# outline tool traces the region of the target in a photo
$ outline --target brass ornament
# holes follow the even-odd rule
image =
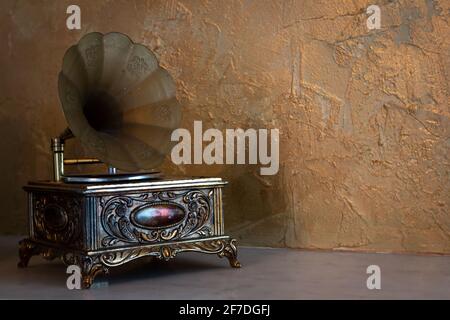
[[[187,236],[198,234],[204,236],[212,236],[212,230],[209,224],[204,224],[211,218],[210,201],[205,193],[199,190],[191,190],[187,192],[174,192],[166,193],[156,192],[151,195],[147,194],[127,196],[117,196],[100,202],[102,222],[103,228],[108,235],[102,239],[102,245],[107,247],[125,243],[149,243],[173,240]],[[133,214],[144,208],[148,208],[148,203],[154,206],[177,207],[184,212],[184,218],[177,223],[167,226],[163,229],[159,228],[142,227],[132,221]]]
[[[20,242],[20,256],[19,267],[26,267],[31,256],[38,255],[52,259],[58,257],[67,265],[78,265],[81,270],[82,282],[83,288],[89,288],[92,284],[96,276],[100,274],[108,275],[110,267],[120,266],[133,260],[147,256],[153,256],[162,260],[168,260],[173,258],[178,254],[184,252],[197,252],[209,254],[216,254],[220,257],[226,257],[229,261],[231,267],[236,268],[242,267],[237,260],[236,240],[225,237],[218,238],[192,242],[176,243],[167,244],[163,246],[153,245],[144,247],[130,248],[110,252],[85,254],[76,253],[59,248],[53,248],[25,239]]]
[[[49,195],[46,193],[36,193],[33,199],[33,205],[34,213],[33,218],[35,235],[37,239],[45,241],[62,243],[68,246],[77,247],[82,246],[82,237],[81,216],[80,216],[83,203],[82,197],[73,197],[66,194],[55,194]]]

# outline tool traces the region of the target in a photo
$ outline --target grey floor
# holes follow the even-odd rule
[[[17,269],[17,247],[18,237],[5,237],[0,237],[0,299],[30,299],[34,298],[47,299],[450,299],[450,256],[430,256],[311,251],[284,249],[241,248],[238,256],[244,268],[230,269],[226,260],[214,256],[195,253],[185,253],[168,262],[153,260],[145,258],[112,270],[108,278],[102,278],[91,290],[67,290],[66,285],[67,276],[65,266],[57,261],[50,262],[38,257],[33,257],[27,269]],[[378,265],[381,269],[381,290],[368,290],[366,286],[367,275],[366,268],[370,265]]]

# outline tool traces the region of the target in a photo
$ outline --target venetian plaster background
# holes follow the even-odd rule
[[[21,1],[1,0],[0,5],[0,36],[2,40],[0,88],[0,173],[1,177],[0,230],[4,233],[26,233],[26,197],[21,188],[28,180],[51,178],[50,137],[58,135],[66,126],[57,93],[57,76],[65,50],[87,33],[117,31],[128,34],[134,41],[143,43],[153,50],[164,67],[173,75],[178,87],[177,94],[184,108],[183,128],[192,128],[193,120],[202,120],[204,128],[280,128],[280,172],[274,176],[260,176],[258,165],[190,166],[175,167],[167,160],[163,168],[166,173],[186,175],[219,175],[229,180],[225,199],[226,229],[240,240],[240,244],[309,248],[450,253],[450,137],[449,96],[450,58],[450,2],[445,0],[383,1],[346,0],[222,1],[195,0],[143,1]],[[69,31],[66,27],[66,9],[69,4],[78,4],[81,8],[82,29]],[[377,3],[381,8],[381,29],[369,31],[366,26],[366,7]],[[72,141],[67,149],[78,149]]]

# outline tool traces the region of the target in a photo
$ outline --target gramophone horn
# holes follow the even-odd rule
[[[94,32],[86,35],[75,45],[68,49],[63,59],[63,65],[59,77],[59,96],[66,119],[73,134],[79,139],[88,152],[105,163],[122,170],[133,171],[154,168],[160,164],[173,145],[170,139],[172,131],[179,125],[181,118],[181,109],[176,97],[175,84],[169,73],[159,65],[153,53],[143,45],[134,43],[126,35],[119,33],[109,33],[105,35]]]

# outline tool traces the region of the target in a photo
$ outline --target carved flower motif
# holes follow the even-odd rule
[[[123,204],[119,204],[116,209],[116,214],[121,217],[122,217],[126,214],[127,210],[126,206]]]

